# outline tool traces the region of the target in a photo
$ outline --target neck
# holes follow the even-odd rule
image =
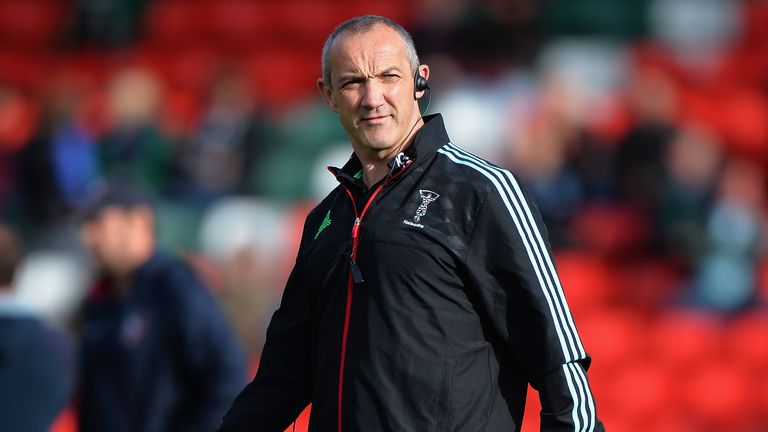
[[[414,135],[423,127],[424,123],[422,118],[418,118],[409,132],[399,145],[393,146],[379,151],[373,152],[358,148],[354,148],[356,154],[362,165],[362,181],[369,188],[380,181],[389,174],[390,170],[387,163],[412,144]]]

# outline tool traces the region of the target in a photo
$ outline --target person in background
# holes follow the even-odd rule
[[[21,247],[18,237],[10,227],[0,223],[0,431],[46,431],[70,400],[74,381],[74,348],[68,334],[49,327],[15,299],[13,284],[14,276],[22,256]]]
[[[162,81],[148,69],[138,66],[129,66],[115,72],[108,83],[107,96],[109,114],[112,119],[111,127],[98,144],[100,169],[105,179],[124,178],[156,194],[166,193],[172,174],[172,143],[159,124],[160,113],[163,105],[165,88]]]
[[[726,315],[735,314],[759,303],[757,292],[758,282],[756,278],[759,253],[764,244],[765,235],[764,230],[766,192],[761,180],[764,176],[762,168],[749,159],[735,158],[726,163],[716,186],[716,195],[713,203],[706,216],[705,233],[706,246],[695,266],[694,285],[691,295],[691,305]]]
[[[177,187],[182,197],[192,205],[204,207],[225,196],[246,193],[252,176],[253,164],[259,154],[263,150],[266,125],[254,102],[255,96],[247,82],[244,73],[235,67],[221,72],[211,84],[208,96],[208,107],[197,130],[179,149],[179,162],[180,177]]]
[[[158,250],[155,240],[154,212],[149,198],[133,184],[122,182],[111,182],[95,193],[83,212],[82,240],[94,259],[100,272],[83,310],[79,420],[81,431],[117,432],[208,431],[215,429],[229,402],[245,383],[245,359],[224,316],[202,282],[188,266],[171,255]]]

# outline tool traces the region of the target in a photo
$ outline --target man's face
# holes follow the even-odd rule
[[[98,215],[88,221],[82,226],[81,237],[83,242],[99,266],[108,273],[119,274],[126,271],[130,260],[128,243],[132,241],[131,237],[139,234],[138,227],[140,215],[135,211],[109,206],[100,211]]]
[[[342,34],[334,42],[329,53],[331,69],[331,83],[318,82],[330,108],[339,114],[342,125],[351,139],[353,147],[357,152],[362,151],[378,157],[388,156],[401,144],[420,117],[417,104],[414,98],[414,77],[405,48],[405,43],[397,32],[384,25],[376,25],[367,32],[356,34]]]

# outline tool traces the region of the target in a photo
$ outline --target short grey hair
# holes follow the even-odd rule
[[[358,34],[366,32],[370,30],[377,25],[384,25],[396,31],[401,37],[405,44],[405,49],[411,68],[411,73],[415,75],[420,63],[412,37],[402,26],[388,18],[376,15],[366,15],[353,18],[346,21],[339,25],[330,35],[325,42],[322,51],[322,78],[324,83],[330,88],[332,88],[331,77],[331,67],[329,58],[332,45],[339,36],[345,33]]]

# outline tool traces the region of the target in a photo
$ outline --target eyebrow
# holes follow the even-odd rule
[[[396,66],[392,66],[385,69],[378,74],[379,75],[390,74],[388,73],[396,72],[401,73],[400,69]]]
[[[337,78],[337,84],[339,84],[352,80],[352,81],[364,78],[366,76],[358,71],[352,71],[348,72],[342,72]],[[398,66],[390,66],[377,73],[376,76],[385,75],[394,72],[402,73]]]

